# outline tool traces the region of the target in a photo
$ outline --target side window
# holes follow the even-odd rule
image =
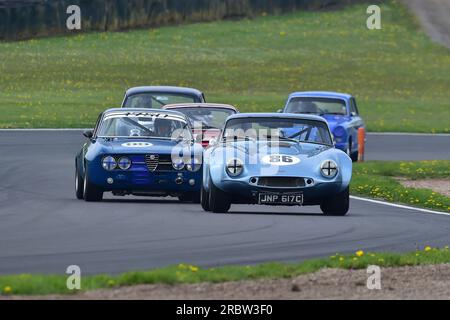
[[[358,109],[357,107],[355,98],[351,98],[350,102],[351,112],[357,114],[355,115],[359,115]]]
[[[104,113],[100,113],[100,115],[98,116],[94,130],[94,136],[98,135],[97,134],[97,130],[98,132],[99,127],[103,114]]]

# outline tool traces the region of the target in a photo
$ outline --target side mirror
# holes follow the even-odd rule
[[[201,143],[203,140],[202,134],[196,134],[195,133],[194,138],[195,143]]]
[[[217,138],[213,137],[215,138],[211,138],[209,141],[209,145],[211,146],[217,144],[218,141]]]
[[[277,113],[283,113],[283,109],[279,109],[278,108]]]
[[[93,131],[91,130],[87,130],[83,132],[83,136],[84,136],[89,139],[92,139],[93,135]]]
[[[351,115],[353,117],[357,116],[356,112],[351,112],[350,116]]]

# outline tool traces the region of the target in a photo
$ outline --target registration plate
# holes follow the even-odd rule
[[[302,205],[303,203],[303,194],[289,194],[267,193],[259,193],[259,204],[281,205]]]

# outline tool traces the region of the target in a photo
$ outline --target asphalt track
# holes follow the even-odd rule
[[[424,245],[441,246],[450,244],[450,216],[437,215],[356,200],[352,200],[350,214],[345,217],[324,217],[316,207],[295,208],[233,205],[230,214],[207,214],[196,204],[180,204],[172,199],[116,198],[108,195],[103,203],[87,203],[75,199],[73,178],[74,156],[84,141],[79,131],[38,132],[32,131],[0,131],[0,274],[35,273],[64,273],[68,265],[76,264],[81,267],[83,274],[112,273],[150,268],[181,263],[191,263],[203,266],[213,266],[225,264],[250,264],[268,261],[297,261],[309,258],[354,251],[358,249],[408,251]],[[450,159],[450,136],[438,136],[368,135],[367,159],[392,160]]]

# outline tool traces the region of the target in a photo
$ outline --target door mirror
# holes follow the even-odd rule
[[[209,144],[210,146],[218,144],[216,143],[218,142],[216,137],[214,137],[209,140]]]
[[[83,136],[84,136],[89,139],[92,139],[93,137],[93,131],[91,130],[87,130],[83,132]]]
[[[283,113],[283,109],[279,109],[278,108],[277,113]]]
[[[201,143],[203,140],[202,134],[200,133],[198,134],[196,134],[194,138],[194,141],[197,143]]]

